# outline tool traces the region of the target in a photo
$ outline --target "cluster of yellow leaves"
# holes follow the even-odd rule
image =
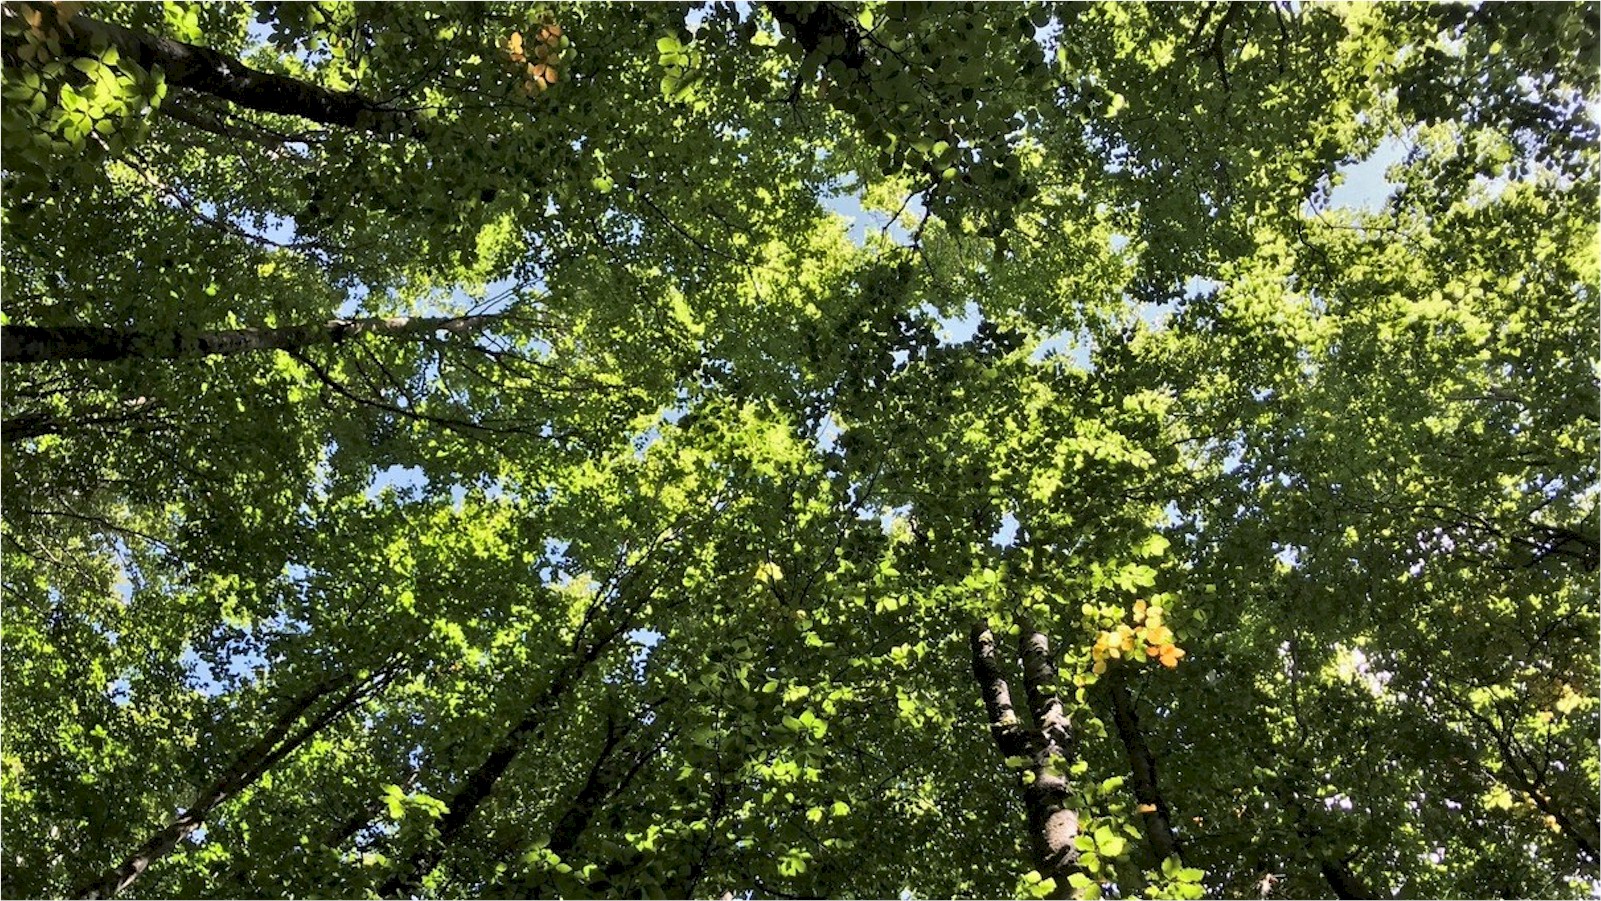
[[[514,31],[502,42],[502,50],[512,69],[523,77],[521,88],[525,95],[542,93],[558,80],[563,51],[571,43],[563,35],[562,27],[552,21],[540,26],[529,41],[522,32]]]
[[[1133,656],[1138,646],[1143,644],[1146,656],[1156,658],[1166,667],[1175,668],[1186,652],[1175,645],[1175,635],[1163,621],[1164,612],[1162,607],[1140,600],[1134,605],[1133,626],[1122,622],[1113,630],[1100,632],[1092,649],[1093,670],[1097,675],[1106,672],[1109,660],[1120,659],[1125,655]]]

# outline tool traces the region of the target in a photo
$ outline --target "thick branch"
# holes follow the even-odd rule
[[[1576,819],[1572,817],[1543,790],[1543,785],[1525,773],[1510,743],[1497,731],[1496,736],[1503,758],[1500,776],[1505,783],[1529,797],[1540,811],[1550,817],[1556,823],[1558,831],[1570,840],[1583,858],[1592,866],[1598,861],[1596,820],[1587,814],[1582,814]]]
[[[1347,899],[1375,899],[1379,897],[1344,863],[1325,857],[1320,864],[1321,871],[1337,898],[1343,901]]]
[[[991,732],[1002,754],[1007,757],[1021,757],[1028,753],[1028,737],[1021,725],[1012,704],[1009,687],[1001,673],[996,658],[996,643],[986,622],[975,623],[971,630],[972,659],[973,671],[986,707]]]
[[[1067,772],[1074,752],[1070,724],[1055,691],[1055,673],[1045,635],[1025,628],[1020,637],[1019,653],[1023,663],[1025,685],[1035,729],[1027,730],[1020,724],[1012,706],[1009,690],[997,664],[995,640],[986,622],[974,624],[970,634],[974,675],[984,699],[991,729],[1000,750],[1008,757],[1028,757],[1031,766],[1021,785],[1035,867],[1042,876],[1056,880],[1056,897],[1070,897],[1069,876],[1078,871],[1078,851],[1074,842],[1080,832],[1077,812],[1069,807]]]
[[[74,889],[73,896],[89,899],[110,898],[128,887],[153,864],[171,853],[183,839],[201,826],[213,811],[256,781],[277,762],[297,749],[362,696],[358,686],[348,692],[305,728],[291,735],[296,725],[317,701],[334,692],[351,687],[354,680],[348,674],[321,681],[292,701],[268,731],[196,797],[195,801],[180,815],[155,833],[120,864]]]
[[[1056,673],[1046,636],[1025,625],[1019,637],[1019,654],[1022,661],[1026,692],[1037,733],[1033,765],[1033,778],[1023,789],[1037,865],[1042,876],[1056,879],[1058,897],[1067,897],[1070,890],[1066,877],[1078,870],[1079,851],[1074,843],[1079,834],[1079,816],[1069,805],[1068,767],[1072,763],[1075,751],[1071,727],[1056,690]]]
[[[463,317],[397,317],[329,320],[325,322],[277,328],[252,328],[221,330],[175,330],[149,331],[103,326],[50,326],[0,325],[0,359],[7,363],[33,363],[70,360],[111,361],[130,359],[170,359],[234,354],[265,350],[298,350],[314,346],[335,344],[367,334],[391,337],[424,337],[443,331],[461,334],[481,330],[496,321],[496,316],[471,316]]]
[[[1121,675],[1113,672],[1106,677],[1107,689],[1112,701],[1114,725],[1128,757],[1134,792],[1148,843],[1158,862],[1180,855],[1180,848],[1171,825],[1171,813],[1159,789],[1156,760],[1145,740],[1139,725],[1135,704]]]
[[[153,35],[79,15],[64,23],[50,23],[42,26],[59,38],[64,57],[95,57],[99,48],[114,46],[123,60],[131,60],[147,70],[161,69],[169,85],[208,94],[256,111],[301,117],[328,125],[382,134],[401,134],[423,139],[427,135],[421,124],[406,111],[386,108],[357,93],[335,91],[297,79],[261,72],[213,49]],[[7,64],[18,64],[22,36],[6,36],[3,46]],[[43,3],[33,6],[51,16],[53,10]]]
[[[415,894],[422,880],[437,867],[447,850],[460,836],[476,812],[488,799],[497,783],[534,734],[543,728],[560,700],[599,654],[604,645],[598,644],[559,671],[532,699],[523,716],[492,750],[488,757],[459,784],[437,826],[437,837],[420,845],[379,890],[380,897],[404,897]]]

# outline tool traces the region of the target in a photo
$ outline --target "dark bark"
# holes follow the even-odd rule
[[[609,718],[606,736],[602,748],[577,795],[564,811],[552,831],[547,848],[560,857],[564,857],[572,851],[598,811],[600,803],[613,792],[615,774],[608,765],[616,752],[633,728],[631,724],[619,724]]]
[[[203,93],[261,112],[301,117],[327,125],[386,135],[427,136],[422,124],[407,111],[388,108],[355,92],[335,91],[300,80],[254,70],[238,59],[212,49],[137,31],[77,14],[67,22],[56,22],[53,7],[43,3],[29,5],[47,18],[41,28],[59,39],[64,57],[97,57],[97,48],[114,46],[122,59],[133,61],[146,70],[162,69],[168,85]],[[2,48],[8,65],[22,64],[17,54],[23,43],[22,36],[6,36]]]
[[[519,753],[535,739],[558,709],[558,703],[607,649],[636,624],[639,610],[656,599],[656,580],[642,583],[644,569],[636,568],[623,571],[598,591],[572,641],[572,654],[545,685],[530,701],[522,718],[495,746],[485,760],[458,784],[433,837],[424,840],[406,856],[379,889],[379,896],[410,896],[439,864],[448,850],[463,834],[473,815],[489,798],[495,786]],[[645,553],[649,555],[660,549],[667,533],[662,533]],[[676,560],[676,555],[665,562],[670,569]]]
[[[149,398],[137,397],[119,402],[120,412],[97,415],[76,414],[63,418],[45,412],[26,412],[0,422],[0,442],[12,443],[47,435],[62,434],[94,428],[131,428],[142,425],[151,428],[158,428],[165,424],[160,414],[160,403]]]
[[[321,840],[322,846],[333,849],[340,849],[384,812],[387,802],[381,797],[371,801],[329,828]],[[238,862],[230,871],[227,877],[216,881],[213,885],[226,887],[236,897],[261,897],[266,893],[245,881],[258,871],[271,879],[275,862],[269,860],[247,859]],[[397,783],[405,792],[413,789],[421,777],[422,764],[407,766]]]
[[[1008,757],[1025,757],[1029,750],[1029,737],[1019,721],[1011,700],[1009,687],[1002,675],[996,656],[996,645],[993,635],[985,622],[972,626],[973,671],[985,703],[991,732],[1002,754]]]
[[[448,849],[460,836],[478,809],[487,801],[495,786],[517,756],[534,736],[545,726],[556,705],[598,655],[601,647],[594,647],[558,673],[532,699],[524,715],[496,745],[482,763],[463,779],[448,802],[448,809],[437,824],[437,838],[422,843],[385,882],[379,890],[380,897],[404,897],[415,894],[422,880],[437,867]]]
[[[153,864],[174,851],[182,840],[201,826],[212,812],[255,782],[280,761],[303,745],[333,721],[347,712],[366,695],[375,682],[358,683],[350,675],[341,675],[321,681],[293,700],[279,715],[271,728],[202,791],[183,813],[160,829],[116,866],[74,888],[71,896],[89,899],[110,898],[130,886]],[[296,727],[320,699],[342,691],[339,697],[297,731]]]
[[[1010,699],[1010,690],[999,669],[994,638],[985,622],[973,626],[970,637],[974,673],[984,699],[991,729],[1000,751],[1008,757],[1023,757],[1029,760],[1029,777],[1022,779],[1022,791],[1035,867],[1042,877],[1055,880],[1054,897],[1071,897],[1070,875],[1079,872],[1079,853],[1074,843],[1079,833],[1079,816],[1068,804],[1069,792],[1067,773],[1075,752],[1071,726],[1056,691],[1056,674],[1045,635],[1025,627],[1020,634],[1019,653],[1023,666],[1025,690],[1034,728],[1026,730],[1018,721]]]
[[[1134,701],[1121,674],[1113,672],[1103,677],[1111,700],[1114,725],[1129,761],[1133,789],[1147,842],[1158,863],[1172,857],[1181,857],[1180,846],[1171,825],[1171,812],[1160,790],[1156,760],[1143,736]]]
[[[235,354],[266,350],[295,351],[315,346],[335,344],[367,334],[391,337],[425,337],[441,331],[461,334],[480,330],[497,320],[495,315],[460,317],[402,317],[343,319],[279,328],[252,328],[221,330],[173,330],[151,331],[104,326],[48,326],[0,325],[0,359],[7,363],[32,363],[73,360],[105,362],[132,359],[169,359]]]
[[[545,847],[559,859],[568,857],[608,801],[622,794],[641,771],[661,750],[673,732],[664,733],[660,727],[644,728],[636,717],[622,724],[609,717],[602,746],[589,770],[583,785],[555,822]],[[494,898],[527,898],[544,897],[549,887],[545,872],[536,872],[505,881],[482,896]],[[630,749],[630,753],[618,754],[625,749]]]
[[[1503,726],[1464,703],[1445,695],[1445,700],[1476,722],[1491,736],[1499,753],[1501,765],[1497,769],[1482,768],[1490,777],[1527,796],[1541,812],[1552,818],[1560,832],[1570,840],[1583,860],[1583,866],[1592,867],[1600,860],[1598,849],[1601,845],[1597,819],[1592,812],[1577,811],[1577,816],[1570,816],[1561,804],[1551,797],[1544,779],[1539,776],[1540,770]]]
[[[1338,899],[1375,899],[1379,897],[1344,863],[1326,857],[1320,864],[1321,872]]]

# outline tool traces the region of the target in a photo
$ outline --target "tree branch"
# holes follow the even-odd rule
[[[0,325],[0,361],[7,363],[34,363],[71,360],[114,361],[129,359],[171,359],[236,354],[262,350],[297,350],[313,346],[335,344],[367,334],[395,337],[427,337],[441,330],[459,334],[481,330],[499,319],[494,315],[458,317],[402,317],[343,319],[279,328],[148,331],[118,327],[77,325],[63,326]]]
[[[387,108],[355,92],[336,91],[293,78],[261,72],[211,48],[194,45],[77,15],[64,22],[56,19],[55,8],[46,4],[29,4],[47,18],[40,28],[59,40],[64,57],[96,57],[100,48],[115,47],[122,59],[133,61],[146,70],[162,69],[167,84],[207,94],[261,112],[300,117],[328,125],[386,135],[404,135],[420,139],[426,138],[426,129],[407,111]],[[6,36],[0,45],[8,65],[23,65],[19,52],[25,41],[24,36]]]
[[[1114,725],[1128,757],[1136,800],[1148,843],[1158,863],[1180,855],[1180,845],[1172,829],[1170,809],[1159,790],[1156,760],[1145,740],[1139,725],[1136,707],[1122,675],[1113,671],[1104,678],[1112,704]]]

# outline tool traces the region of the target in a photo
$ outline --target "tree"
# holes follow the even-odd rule
[[[1598,852],[1596,413],[1596,15],[1589,5],[977,4],[17,4],[3,10],[3,488],[3,795],[9,895],[232,897],[1329,897],[1588,896]],[[1390,157],[1385,196],[1336,204],[1351,165]]]

